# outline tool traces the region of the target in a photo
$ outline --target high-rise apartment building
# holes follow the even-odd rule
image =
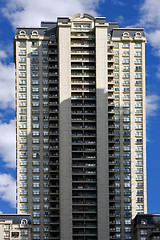
[[[56,22],[42,22],[41,27],[33,28],[21,27],[16,30],[15,41],[16,85],[17,111],[17,201],[18,213],[24,214],[28,213],[32,215],[33,231],[33,239],[80,240],[107,240],[119,239],[124,240],[131,239],[131,219],[135,217],[137,213],[146,213],[147,209],[146,196],[146,133],[145,110],[145,46],[146,40],[143,29],[119,28],[117,23],[106,22],[105,18],[77,14],[71,17],[59,17]]]

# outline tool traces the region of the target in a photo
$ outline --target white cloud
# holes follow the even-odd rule
[[[7,58],[7,55],[5,51],[4,50],[0,50],[0,58]]]
[[[119,24],[123,24],[124,22],[124,18],[121,14],[120,16],[118,16],[116,20]]]
[[[145,0],[140,9],[141,13],[141,17],[140,22],[148,28],[150,28],[154,29],[160,26],[160,4],[159,0]]]
[[[156,30],[151,32],[150,32],[146,34],[147,38],[149,42],[153,48],[154,50],[154,54],[158,56],[160,56],[160,30]]]
[[[158,110],[159,110],[160,102],[160,97],[156,95],[152,94],[154,95],[150,95],[146,97],[146,113],[147,117],[155,116],[156,115]]]
[[[16,164],[16,155],[15,151],[16,147],[16,137],[15,124],[15,120],[11,120],[10,123],[0,123],[0,154],[2,158],[6,165],[6,167],[15,168]]]
[[[16,182],[15,180],[11,175],[7,174],[0,173],[0,198],[4,201],[6,201],[10,203],[11,207],[15,208],[16,206]]]
[[[3,15],[8,18],[8,19],[14,27],[21,26],[39,26],[41,20],[42,21],[55,21],[57,18],[57,16],[70,16],[76,13],[82,13],[86,12],[92,15],[97,15],[97,10],[99,3],[105,1],[103,0],[66,0],[45,0],[47,1],[41,0],[26,0],[28,1],[20,0],[6,0],[5,2],[5,6],[2,10]]]
[[[158,0],[144,0],[144,1],[141,7],[140,8],[140,18],[138,22],[133,26],[140,27],[144,27],[146,32],[146,35],[149,43],[153,48],[155,56],[156,55],[160,56],[160,16],[160,1]]]
[[[15,88],[15,86],[14,81],[15,83],[14,74],[14,64],[12,63],[8,65],[0,62],[0,97],[0,107],[1,109],[5,109],[9,107],[12,108],[14,108],[15,102],[14,94]]]

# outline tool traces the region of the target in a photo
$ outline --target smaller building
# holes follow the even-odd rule
[[[160,214],[141,214],[136,216],[133,221],[133,231],[132,240],[151,240],[160,239]]]
[[[0,240],[31,240],[31,216],[28,214],[23,215],[21,214],[0,214]]]

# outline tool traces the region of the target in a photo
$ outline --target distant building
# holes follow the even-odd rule
[[[31,218],[29,214],[22,215],[20,214],[0,214],[0,240],[14,240],[12,239],[19,240],[31,240]]]
[[[160,239],[160,214],[140,214],[142,215],[137,215],[133,221],[133,233],[132,240],[147,240]]]

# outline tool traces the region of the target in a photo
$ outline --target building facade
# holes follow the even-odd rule
[[[31,216],[28,214],[23,215],[19,214],[0,214],[0,239],[3,240],[14,240],[12,239],[19,240],[32,240],[31,229]]]
[[[131,239],[131,219],[135,217],[137,213],[146,213],[147,209],[146,196],[146,133],[145,110],[145,46],[146,40],[143,29],[119,28],[117,23],[106,22],[106,18],[100,17],[95,18],[87,14],[77,14],[71,17],[59,17],[56,22],[42,22],[40,28],[17,28],[15,40],[16,88],[17,110],[17,201],[18,213],[31,213],[33,220],[33,239],[89,240],[124,239]]]
[[[137,215],[134,219],[132,224],[133,226],[133,232],[132,239],[135,240],[149,240],[160,239],[160,214],[140,214],[142,215]]]

